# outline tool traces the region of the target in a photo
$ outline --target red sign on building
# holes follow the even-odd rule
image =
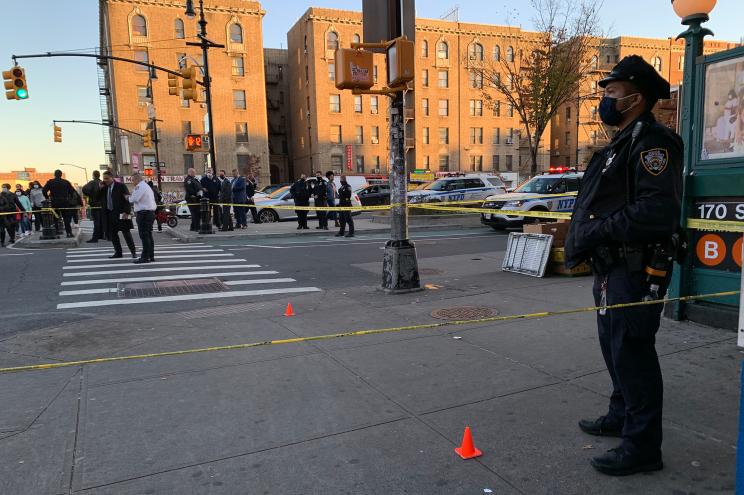
[[[346,145],[346,166],[347,170],[351,171],[353,168],[353,146],[351,145]]]

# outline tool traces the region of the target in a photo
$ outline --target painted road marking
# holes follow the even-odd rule
[[[168,255],[158,256],[157,259],[171,259],[194,258],[208,258],[233,256],[235,255],[227,252],[222,254],[193,255]],[[97,259],[87,259],[67,260],[68,263],[87,263],[92,261],[123,262],[129,261],[131,264],[132,258],[119,258],[115,259],[105,258],[99,258]]]
[[[277,275],[277,271],[252,271],[247,272],[228,272],[212,273],[190,274],[177,274],[160,276],[144,277],[112,278],[114,279],[100,279],[62,282],[61,285],[66,286],[95,284],[100,284],[126,282],[137,282],[146,281],[169,280],[194,279],[231,276],[250,275]]]
[[[157,254],[161,253],[165,254],[176,253],[212,253],[223,252],[223,250],[219,249],[188,250],[164,250],[156,248],[154,252]],[[75,258],[94,257],[104,255],[109,253],[113,254],[114,251],[107,251],[109,252],[96,253],[67,255],[67,258]]]
[[[278,278],[274,279],[261,279],[245,280],[227,281],[222,283],[229,286],[250,285],[280,283],[287,283],[296,282],[296,280],[292,278]],[[100,289],[89,289],[58,292],[60,296],[71,296],[97,294],[105,294],[118,293],[118,288],[104,288]]]
[[[95,247],[89,247],[69,248],[65,251],[70,252],[80,252],[100,250],[107,249],[111,249],[111,246],[99,246]],[[198,246],[207,246],[207,243],[199,243],[177,244],[173,244],[170,243],[166,244],[161,244],[157,246],[162,247],[175,247],[186,248]]]
[[[146,267],[133,268],[120,270],[113,270],[82,272],[68,273],[64,273],[62,277],[73,277],[120,274],[120,273],[163,272],[189,271],[198,270],[202,268],[192,266],[182,267],[150,268],[146,266]],[[221,269],[246,268],[260,268],[260,265],[252,264],[237,264],[231,265],[220,266]],[[208,277],[208,272],[204,276]]]
[[[145,298],[100,300],[58,304],[56,309],[65,309],[95,307],[118,305],[127,305],[149,303],[174,302],[192,300],[218,299],[240,297],[281,294],[319,292],[322,290],[316,287],[297,287],[295,288],[269,289],[259,290],[226,292],[200,294],[188,294],[176,296],[165,296]]]
[[[90,269],[91,268],[112,268],[111,262],[106,264],[72,266],[64,266],[62,270]],[[176,265],[180,264],[193,263],[192,261],[185,260],[183,261],[157,261],[148,263],[148,266],[159,265]],[[230,258],[232,259],[218,260],[213,260],[209,262],[213,264],[243,262],[247,261],[246,259],[238,258]],[[124,267],[128,265],[120,265]]]

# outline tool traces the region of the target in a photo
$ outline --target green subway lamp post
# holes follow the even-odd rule
[[[689,28],[676,38],[685,38],[684,70],[681,94],[680,133],[685,145],[684,156],[683,181],[681,220],[682,227],[686,227],[688,214],[690,209],[688,194],[695,151],[694,146],[695,101],[697,86],[702,82],[697,80],[696,67],[696,59],[703,54],[704,37],[714,33],[701,25],[709,20],[709,14],[716,5],[716,0],[672,0],[672,6],[676,14],[682,19],[681,23]],[[687,289],[690,267],[689,256],[688,260],[674,271],[670,287],[670,296],[674,297],[687,295]],[[674,302],[672,308],[672,317],[676,320],[684,319],[684,303]]]

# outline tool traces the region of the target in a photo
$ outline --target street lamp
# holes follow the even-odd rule
[[[88,180],[87,169],[87,168],[73,164],[65,163],[60,163],[59,166],[61,167],[65,166],[69,166],[77,168],[83,170],[85,175],[83,182],[84,183]]]
[[[190,18],[192,18],[196,17],[196,14],[193,7],[193,0],[187,0],[186,3],[186,8],[185,15]]]
[[[680,34],[676,39],[685,38],[684,70],[680,101],[681,109],[680,134],[685,145],[683,159],[683,176],[681,212],[681,226],[686,229],[688,212],[690,208],[688,204],[687,193],[688,178],[691,174],[695,154],[694,145],[695,102],[697,87],[701,82],[696,79],[696,59],[703,55],[704,37],[714,33],[701,25],[709,20],[708,14],[715,8],[716,0],[672,0],[672,6],[676,14],[682,19],[681,24],[688,26],[687,30]],[[687,262],[674,271],[670,289],[670,295],[675,297],[687,295],[687,279],[686,273],[689,267]],[[675,320],[680,320],[684,317],[683,304],[678,301],[672,304],[672,315]]]

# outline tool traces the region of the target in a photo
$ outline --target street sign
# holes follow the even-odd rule
[[[377,43],[381,41],[388,41],[403,35],[407,36],[409,40],[413,40],[415,33],[415,13],[414,0],[363,0],[363,42],[370,43]],[[371,49],[379,53],[384,53],[385,49]]]
[[[351,171],[353,167],[353,146],[351,145],[346,145],[346,166],[347,170]]]

